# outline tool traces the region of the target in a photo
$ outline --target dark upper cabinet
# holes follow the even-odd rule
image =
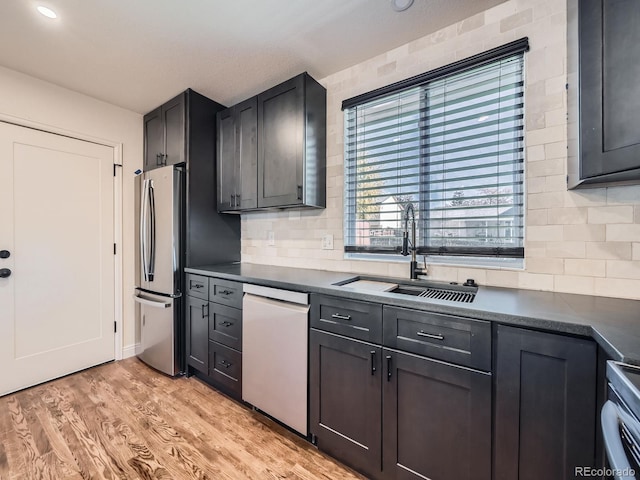
[[[235,106],[218,113],[217,117],[218,183],[218,210],[222,212],[231,212],[257,208],[257,98],[253,97]]]
[[[383,479],[426,479],[491,480],[491,374],[473,370],[415,355],[384,349],[383,354]]]
[[[339,336],[334,334],[310,329],[310,433],[315,436],[319,448],[372,478],[380,478],[382,430],[381,419],[382,398],[381,394],[382,376],[382,349],[372,344]]]
[[[497,329],[495,371],[494,466],[494,480],[575,479],[575,466],[595,467],[596,397],[596,347],[594,341],[498,325]]]
[[[303,73],[252,98],[219,113],[217,122],[218,140],[218,212],[236,212],[275,208],[302,207],[326,207],[326,90],[307,73]]]
[[[143,170],[147,171],[161,166],[162,156],[164,153],[164,126],[162,120],[162,114],[161,107],[158,108],[144,116],[144,153]]]
[[[185,162],[186,145],[185,140],[186,119],[185,117],[186,109],[185,105],[186,93],[182,93],[151,112],[144,117],[145,134],[144,151],[144,170],[146,171],[163,166]]]
[[[569,28],[568,32],[569,54],[568,72],[569,76],[569,187],[592,187],[629,183],[640,183],[640,131],[637,127],[640,122],[640,31],[640,3],[636,0],[593,0],[587,1],[569,0],[568,5]]]
[[[258,207],[280,207],[305,205],[325,207],[326,147],[326,90],[308,74],[303,73],[258,95]]]
[[[240,223],[238,217],[219,214],[216,207],[218,194],[215,187],[217,183],[216,166],[216,114],[226,109],[222,105],[190,89],[188,89],[144,116],[144,170],[148,170],[174,164],[184,163],[187,175],[184,187],[186,200],[185,211],[185,267],[240,261]]]

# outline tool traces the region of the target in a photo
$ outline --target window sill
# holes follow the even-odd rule
[[[524,258],[475,257],[451,256],[426,256],[427,265],[438,265],[450,267],[477,268],[504,270],[516,270],[520,271],[524,270]],[[394,263],[409,263],[410,257],[404,257],[400,255],[369,254],[367,253],[345,253],[344,258],[348,260],[363,261]],[[422,260],[422,255],[419,255],[419,260]]]

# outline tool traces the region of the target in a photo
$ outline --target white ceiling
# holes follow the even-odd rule
[[[145,113],[189,87],[225,105],[234,104],[305,70],[319,79],[480,12],[505,0],[416,0],[409,10],[398,14],[390,8],[388,0],[29,0],[0,0],[0,65],[16,70],[140,113]],[[35,11],[37,5],[46,5],[58,13],[58,19],[50,20]]]

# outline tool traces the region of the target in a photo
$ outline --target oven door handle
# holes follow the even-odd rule
[[[620,430],[620,423],[624,421],[621,417],[622,413],[616,405],[610,399],[604,405],[601,411],[601,422],[603,433],[605,448],[610,465],[613,470],[620,473],[620,475],[615,475],[615,480],[635,480],[635,476],[622,475],[622,473],[632,471],[629,461],[623,447]]]

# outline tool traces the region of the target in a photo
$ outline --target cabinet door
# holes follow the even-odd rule
[[[532,331],[498,325],[497,330],[494,443],[495,449],[495,480],[573,479],[575,466],[594,467],[595,458],[596,396],[596,344],[589,340]]]
[[[186,307],[186,338],[187,364],[204,373],[208,374],[209,360],[208,348],[209,336],[209,330],[208,323],[209,319],[208,302],[191,296],[187,296]]]
[[[161,112],[161,106],[153,111],[144,116],[144,157],[143,170],[148,171],[154,168],[161,166],[164,152],[164,145],[163,128]]]
[[[185,139],[185,94],[182,94],[171,100],[162,106],[162,117],[164,125],[165,139],[165,144],[163,165],[171,165],[183,162],[185,161],[186,144]]]
[[[481,372],[417,356],[384,349],[383,414],[383,466],[384,478],[394,479],[471,480],[491,480],[491,374]]]
[[[234,109],[230,108],[217,113],[217,161],[218,211],[231,211],[236,209],[236,178],[235,174],[236,166],[236,131],[234,117]]]
[[[257,97],[254,97],[235,106],[236,134],[236,169],[235,173],[236,183],[236,195],[237,205],[240,210],[253,209],[257,208],[258,204],[257,199],[257,169]]]
[[[303,196],[302,187],[303,170],[304,106],[304,76],[298,76],[258,95],[258,136],[260,140],[258,147],[258,207],[268,207],[301,204]]]
[[[620,180],[624,180],[621,172],[635,170],[634,179],[640,179],[640,129],[636,128],[640,121],[640,57],[640,3],[636,0],[595,0],[587,2],[579,2],[580,84],[580,112],[581,178],[619,173]]]
[[[310,333],[310,432],[317,437],[317,447],[370,477],[379,477],[381,468],[381,408],[382,404],[381,387],[381,348],[367,343],[312,329]]]

